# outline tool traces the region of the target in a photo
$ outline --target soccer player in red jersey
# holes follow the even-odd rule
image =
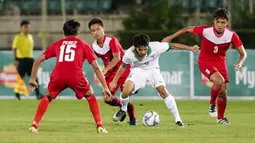
[[[245,60],[247,56],[246,52],[241,41],[236,33],[228,28],[227,27],[230,15],[229,11],[223,8],[218,8],[213,15],[213,26],[198,26],[186,27],[167,37],[162,40],[169,42],[183,34],[188,32],[201,37],[201,51],[198,59],[198,63],[201,73],[205,75],[208,79],[214,83],[211,89],[211,96],[209,110],[209,114],[213,117],[217,117],[217,124],[223,124],[228,125],[230,123],[224,115],[227,103],[227,89],[229,80],[228,76],[228,72],[226,64],[226,52],[229,48],[231,43],[236,48],[240,55],[238,62],[234,65],[236,70],[242,71],[242,65]],[[217,100],[217,104],[218,114],[216,111],[216,98]]]
[[[103,62],[105,67],[103,69],[104,75],[108,86],[112,81],[116,74],[118,69],[122,63],[122,59],[124,55],[124,52],[122,47],[119,42],[115,37],[107,35],[104,32],[104,27],[103,22],[101,18],[93,18],[88,24],[88,28],[90,29],[91,33],[96,40],[93,42],[92,47],[94,51],[98,58],[101,58]],[[111,90],[112,95],[115,95],[119,88],[122,90],[125,82],[130,72],[130,67],[127,67],[126,70],[118,81],[118,85],[115,89]],[[115,96],[104,96],[104,100],[106,104],[108,104],[112,106],[121,106],[120,101],[120,99]],[[128,114],[130,118],[129,124],[132,125],[136,125],[137,123],[135,115],[134,106],[133,104],[129,103],[128,106]],[[124,121],[125,117],[124,117],[119,121]]]
[[[43,54],[38,57],[33,66],[31,78],[29,84],[30,91],[38,87],[38,85],[36,82],[36,74],[38,70],[40,63],[44,61],[53,57],[56,57],[56,64],[52,72],[50,77],[50,81],[48,85],[48,92],[41,101],[38,106],[34,121],[32,125],[29,129],[30,132],[38,132],[38,125],[43,116],[52,100],[56,98],[60,92],[67,88],[71,88],[76,94],[77,99],[81,100],[84,96],[86,98],[89,104],[90,109],[94,117],[97,127],[97,133],[107,133],[107,131],[103,128],[102,123],[102,119],[100,113],[100,109],[94,93],[92,88],[87,80],[84,76],[82,66],[86,58],[92,66],[103,87],[103,92],[109,96],[111,96],[111,92],[110,92],[106,83],[103,75],[98,65],[92,49],[88,44],[78,38],[80,31],[80,23],[74,20],[69,20],[64,24],[63,28],[64,34],[66,37],[56,42],[49,46]]]

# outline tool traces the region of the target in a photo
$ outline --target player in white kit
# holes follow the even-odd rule
[[[133,46],[126,51],[122,61],[122,66],[120,66],[113,80],[110,84],[110,89],[114,89],[116,87],[118,79],[120,78],[125,69],[127,65],[131,65],[131,72],[129,76],[124,85],[124,88],[121,94],[120,98],[122,107],[119,111],[115,113],[113,117],[113,121],[118,121],[123,118],[126,114],[127,110],[127,105],[129,102],[129,96],[134,93],[139,89],[145,87],[147,81],[151,83],[153,87],[157,90],[160,95],[165,101],[166,106],[170,110],[174,117],[176,125],[181,126],[179,127],[184,127],[184,125],[179,114],[177,106],[175,100],[171,94],[169,94],[166,88],[164,80],[160,72],[159,63],[159,55],[171,49],[178,49],[189,50],[195,52],[199,52],[199,47],[195,45],[194,47],[181,44],[174,43],[158,42],[150,42],[149,36],[143,33],[138,33],[133,38]]]

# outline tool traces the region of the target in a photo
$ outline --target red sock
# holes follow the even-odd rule
[[[100,112],[100,108],[97,101],[95,94],[90,95],[92,96],[86,98],[89,104],[90,109],[93,115],[95,121],[97,125],[97,129],[99,127],[102,127],[102,118]]]
[[[218,117],[216,118],[220,119],[224,118],[224,115],[227,103],[227,97],[225,98],[218,98],[217,101]]]
[[[216,99],[220,92],[220,89],[215,89],[217,88],[213,85],[211,89],[211,93],[210,104],[216,104]]]
[[[115,96],[111,96],[111,100],[110,101],[106,101],[104,102],[112,106],[119,106],[120,107],[121,106],[120,101],[120,99],[119,98]]]
[[[33,127],[38,128],[38,125],[47,109],[50,103],[50,102],[47,96],[44,96],[41,100],[38,106],[35,117],[34,116],[34,121],[32,125]]]
[[[135,108],[133,104],[131,103],[129,103],[128,106],[128,110],[127,111],[130,118],[130,120],[136,120],[135,112]]]

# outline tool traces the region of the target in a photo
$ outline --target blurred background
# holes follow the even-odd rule
[[[0,97],[13,95],[13,86],[16,80],[15,66],[13,66],[14,58],[12,52],[12,43],[15,35],[20,32],[20,22],[25,19],[30,21],[30,32],[33,36],[34,40],[34,58],[38,57],[47,46],[63,37],[62,26],[65,21],[69,19],[76,19],[81,23],[82,29],[81,39],[92,45],[93,39],[86,24],[94,17],[101,17],[104,23],[106,34],[113,35],[118,38],[123,48],[126,49],[132,45],[131,40],[132,36],[138,32],[145,32],[150,36],[152,41],[159,41],[166,36],[175,32],[179,29],[191,25],[212,25],[212,13],[218,8],[223,7],[227,9],[231,12],[231,19],[228,26],[238,34],[248,52],[248,58],[244,65],[244,72],[235,72],[233,65],[239,58],[237,50],[230,50],[227,55],[227,62],[229,70],[230,81],[229,88],[229,95],[235,97],[247,99],[255,99],[255,64],[254,66],[255,48],[255,16],[254,12],[255,0],[0,0],[0,86],[1,92]],[[163,55],[160,61],[162,74],[167,84],[167,88],[173,95],[177,95],[186,98],[209,98],[210,88],[212,84],[206,78],[201,75],[197,65],[197,60],[198,54],[193,54],[186,51],[178,51]],[[38,73],[39,82],[42,93],[46,92],[49,76],[55,63],[54,60],[43,64]],[[187,34],[173,41],[189,45],[200,44],[200,38]],[[100,96],[99,83],[93,74],[93,70],[86,66],[85,71],[89,80]],[[139,95],[156,97],[157,95],[150,85]],[[63,95],[73,95],[73,92],[63,92]]]
[[[231,24],[228,26],[238,33],[243,42],[245,47],[250,49],[255,48],[255,40],[253,40],[255,25],[255,19],[254,12],[255,0],[0,0],[0,40],[1,38],[0,47],[1,50],[7,50],[11,49],[12,41],[15,34],[19,32],[19,24],[21,20],[26,19],[30,21],[31,28],[30,30],[34,37],[35,43],[35,49],[44,49],[51,43],[62,37],[62,23],[68,19],[74,18],[81,22],[83,32],[81,38],[91,44],[93,40],[89,33],[87,26],[88,21],[95,16],[99,16],[104,20],[105,28],[108,34],[117,36],[124,48],[128,48],[131,45],[130,38],[133,34],[141,31],[149,34],[152,40],[160,40],[165,36],[176,31],[178,29],[189,25],[208,24],[212,24],[212,19],[211,15],[214,10],[219,7],[224,7],[231,11]],[[181,38],[179,42],[183,42],[190,44],[198,43],[198,39],[190,37],[189,35]]]

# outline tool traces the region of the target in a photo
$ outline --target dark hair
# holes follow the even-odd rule
[[[69,20],[64,23],[63,27],[64,35],[67,36],[73,36],[77,35],[78,30],[80,27],[80,23],[77,21],[73,19],[71,20]]]
[[[20,24],[20,26],[27,25],[29,25],[31,23],[27,20],[22,20]]]
[[[133,36],[133,43],[134,47],[147,46],[149,45],[150,39],[150,38],[147,34],[143,33],[139,33]]]
[[[99,17],[95,17],[97,18],[94,18],[91,20],[90,21],[88,24],[88,26],[89,30],[91,26],[95,24],[98,24],[102,26],[103,27],[104,26],[103,23],[102,19]]]
[[[230,17],[230,14],[228,10],[224,8],[220,8],[216,9],[216,10],[213,15],[213,19],[226,19],[228,21]]]

